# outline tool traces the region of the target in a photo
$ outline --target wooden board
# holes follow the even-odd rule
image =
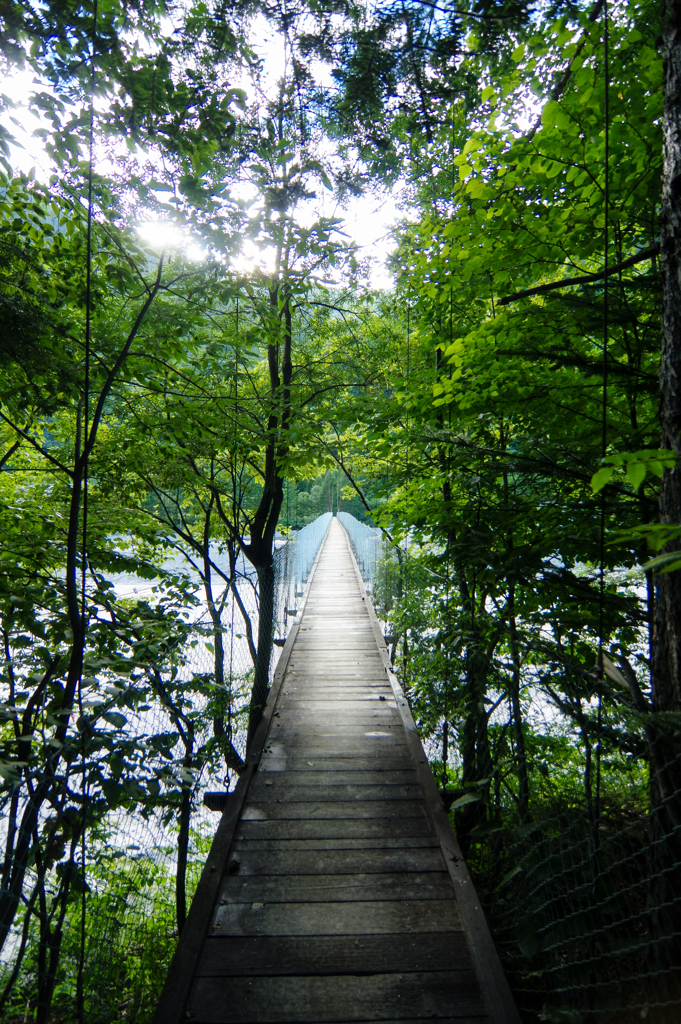
[[[317,710],[312,711],[306,708],[282,707],[272,727],[283,728],[285,732],[294,732],[299,735],[308,732],[344,730],[344,734],[350,734],[356,731],[361,735],[364,730],[379,727],[383,725],[401,730],[401,724],[396,706],[390,707],[386,702],[371,706],[352,708],[338,708],[330,711],[327,717]]]
[[[297,871],[305,876],[338,873],[386,874],[394,872],[442,872],[445,867],[439,847],[404,847],[362,848],[300,849],[298,845],[293,848],[274,848],[270,845],[263,849],[263,844],[243,842],[230,861],[231,869],[238,877],[291,875]]]
[[[389,763],[399,756],[404,759],[408,751],[406,743],[398,737],[366,737],[373,742],[361,743],[353,742],[349,739],[344,741],[342,737],[324,737],[295,744],[289,740],[271,740],[267,751],[285,758],[289,751],[302,758],[314,762],[324,756],[339,757],[344,753],[351,756],[374,756],[376,765]],[[401,764],[406,764],[402,759]],[[366,730],[372,732],[378,730]]]
[[[380,696],[370,699],[361,700],[349,699],[340,700],[336,697],[330,697],[322,704],[318,703],[315,705],[304,699],[294,699],[287,697],[285,701],[279,702],[277,718],[292,719],[315,722],[320,721],[327,723],[353,723],[355,719],[382,716],[395,719],[397,725],[400,719],[396,715],[397,706],[394,700],[390,700],[386,694],[385,699],[380,701]]]
[[[399,835],[391,837],[348,837],[292,838],[288,836],[281,838],[266,838],[262,836],[254,838],[238,838],[238,845],[235,841],[230,859],[239,858],[243,850],[276,851],[280,852],[293,851],[379,850],[398,850],[437,849],[441,854],[440,847],[434,835],[421,835],[414,837]]]
[[[334,802],[328,799],[323,798],[316,802],[258,802],[251,800],[243,810],[241,821],[246,822],[252,821],[293,820],[318,821],[325,819],[345,819],[357,822],[367,818],[376,821],[383,819],[413,819],[422,821],[425,827],[428,819],[421,800],[403,800],[399,801],[389,800],[345,801],[341,800]]]
[[[386,773],[385,781],[380,779],[381,772],[359,773],[346,772],[340,773],[346,778],[337,778],[334,773],[322,772],[301,778],[301,773],[280,772],[276,774],[267,772],[255,779],[251,787],[252,799],[259,801],[283,800],[287,801],[354,800],[372,800],[419,799],[420,787],[413,781],[410,786],[393,778],[398,773]],[[358,777],[357,782],[347,778],[354,775]],[[403,772],[407,777],[411,773]]]
[[[345,902],[273,903],[254,902],[221,904],[216,909],[210,935],[321,935],[376,934],[396,932],[415,933],[422,931],[433,932],[447,932],[462,929],[455,900],[441,900],[377,901]]]
[[[372,818],[357,818],[314,820],[242,820],[236,831],[235,843],[242,839],[267,838],[311,839],[364,838],[380,839],[387,838],[419,838],[434,835],[430,823],[422,816],[415,818],[405,818],[401,816],[376,820]]]
[[[405,760],[400,757],[389,758],[363,757],[332,755],[326,756],[322,754],[313,761],[293,755],[287,758],[264,754],[258,767],[260,773],[285,771],[292,773],[304,773],[311,776],[324,775],[331,773],[343,776],[357,772],[365,772],[379,776],[389,776],[393,773],[408,774],[415,773],[411,766],[405,768]]]
[[[465,969],[473,966],[464,933],[456,931],[447,933],[392,934],[351,936],[316,936],[312,938],[301,936],[211,937],[206,942],[196,976],[230,977],[236,974],[247,975],[352,974],[440,971],[451,969],[453,964]]]
[[[415,1019],[469,1019],[476,1016],[484,1020],[485,1012],[474,971],[465,970],[353,976],[351,985],[346,976],[284,976],[249,978],[232,977],[226,985],[218,978],[197,978],[189,1006],[191,1020],[223,1024],[243,1024],[250,1022],[294,1022],[298,1024],[324,1024],[338,1021],[349,1022]]]
[[[223,878],[219,899],[221,903],[243,903],[248,901],[265,903],[352,902],[437,899],[442,900],[453,899],[452,887],[443,863],[440,872],[365,873],[355,872],[349,874],[329,873],[252,876],[241,873],[227,874]]]
[[[292,786],[314,786],[335,787],[348,785],[391,786],[417,785],[417,776],[414,769],[397,767],[386,770],[369,768],[353,769],[347,761],[344,767],[339,766],[329,769],[322,761],[316,771],[313,763],[305,768],[294,767],[277,771],[272,779],[272,773],[262,767],[252,783],[253,787],[266,786],[270,783],[276,787],[281,786],[287,789]]]

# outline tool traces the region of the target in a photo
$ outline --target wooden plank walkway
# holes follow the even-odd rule
[[[284,650],[247,768],[225,810],[157,1010],[156,1024],[190,1021],[200,1024],[384,1022],[437,1020],[443,1024],[520,1024],[512,998],[400,687],[390,671],[385,644],[339,519],[334,518],[316,564],[303,613],[298,615]]]

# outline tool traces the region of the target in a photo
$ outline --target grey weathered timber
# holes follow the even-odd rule
[[[247,759],[247,769],[228,800],[159,1004],[155,1024],[243,1024],[371,1022],[410,1024],[431,1020],[444,1024],[519,1024],[519,1019],[475,893],[424,754],[404,695],[391,670],[384,639],[340,522],[334,518],[314,568],[308,593],[283,649],[265,712]]]

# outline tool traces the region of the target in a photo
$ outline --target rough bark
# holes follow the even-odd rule
[[[651,971],[661,979],[679,967],[678,940],[681,918],[678,896],[681,886],[681,836],[675,827],[681,806],[681,761],[675,729],[667,726],[665,716],[681,711],[681,572],[658,573],[655,590],[652,665],[653,705],[656,719],[652,744],[655,757],[651,757],[651,822],[652,858],[649,897],[651,932],[649,959]],[[660,390],[661,445],[681,455],[681,0],[667,0],[663,38],[665,65],[665,106],[663,126],[663,168],[660,225],[660,256],[662,287]],[[661,524],[681,524],[681,458],[675,468],[664,473],[661,485],[659,508]],[[663,770],[669,787],[663,785],[660,771],[653,768],[657,762]],[[659,997],[670,998],[665,985]]]
[[[269,667],[272,649],[274,600],[274,568],[272,564],[257,567],[260,599],[259,610],[258,645],[250,707],[247,745],[249,747],[263,711],[269,690]]]
[[[242,549],[257,571],[260,594],[258,645],[249,718],[247,746],[251,742],[264,708],[269,687],[269,668],[272,646],[274,599],[273,541],[284,498],[282,463],[288,453],[288,429],[291,413],[292,344],[292,320],[289,295],[282,308],[282,340],[281,379],[279,373],[279,334],[268,346],[268,363],[270,379],[271,403],[267,426],[268,437],[265,454],[265,467],[262,496],[251,526],[250,543],[242,543]],[[279,288],[270,291],[273,320],[278,318]]]
[[[232,694],[225,681],[222,613],[223,599],[219,605],[215,601],[212,584],[212,570],[210,556],[210,529],[213,500],[212,496],[206,511],[204,523],[203,554],[204,578],[204,588],[207,604],[213,627],[214,657],[215,703],[213,718],[213,733],[222,751],[226,767],[235,771],[239,774],[244,770],[245,764],[232,742],[231,715],[225,729],[225,710],[230,716]],[[235,580],[236,557],[233,543],[229,542],[229,556],[232,599],[239,595]],[[247,619],[249,630],[251,620]]]
[[[662,321],[660,388],[661,445],[681,455],[681,0],[668,0],[665,33],[665,107],[663,140],[664,150],[660,228],[661,241]],[[678,711],[681,707],[680,671],[681,653],[681,571],[659,574],[656,581],[653,670],[655,712]],[[660,496],[660,520],[664,525],[681,523],[681,457],[675,468],[663,474]]]
[[[176,917],[178,934],[182,932],[187,917],[186,892],[186,874],[188,857],[189,835],[192,808],[191,791],[191,783],[185,782],[182,789],[179,824],[176,881]],[[189,770],[192,764],[192,749],[186,752],[184,760],[184,767]]]

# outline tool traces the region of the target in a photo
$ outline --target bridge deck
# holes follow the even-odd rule
[[[385,647],[339,520],[334,518],[316,566],[308,596],[270,697],[255,758],[224,816],[158,1009],[157,1024],[190,1019],[195,1024],[243,1022],[414,1022],[426,1019],[463,1024],[518,1022],[499,962],[400,689],[388,669]]]

